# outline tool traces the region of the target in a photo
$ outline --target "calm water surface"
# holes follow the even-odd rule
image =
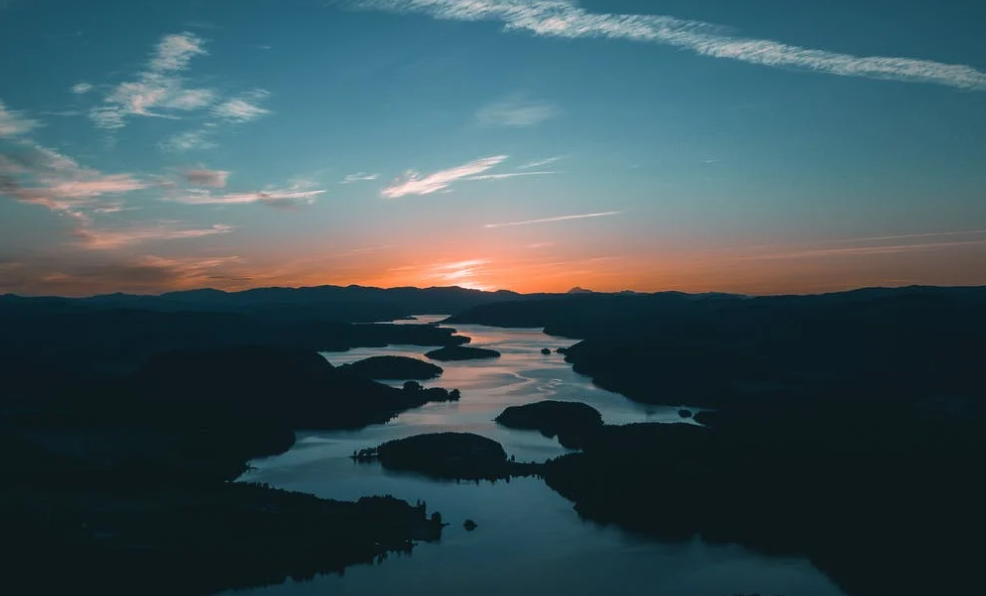
[[[462,401],[452,404],[432,404],[403,414],[390,423],[352,432],[299,432],[297,445],[281,456],[256,461],[243,479],[346,501],[368,495],[389,494],[413,503],[422,499],[449,523],[439,544],[420,544],[409,557],[392,556],[381,565],[352,567],[342,576],[330,575],[305,583],[293,582],[247,592],[260,596],[311,596],[332,594],[426,596],[457,593],[476,595],[555,593],[577,596],[603,594],[621,595],[718,596],[746,592],[795,596],[845,596],[835,585],[805,560],[766,557],[737,546],[706,545],[697,539],[682,543],[660,543],[579,519],[569,503],[537,479],[517,479],[507,483],[440,483],[412,475],[386,472],[376,465],[355,465],[349,458],[353,451],[386,441],[425,432],[468,431],[494,439],[519,461],[543,461],[567,452],[552,438],[498,427],[491,420],[506,407],[548,399],[583,401],[598,409],[607,423],[681,422],[675,408],[637,405],[621,396],[592,386],[588,379],[574,373],[560,354],[542,355],[540,349],[570,346],[573,341],[550,337],[538,330],[456,326],[460,334],[473,338],[470,345],[492,347],[504,355],[498,360],[439,363],[446,370],[440,379],[423,384],[461,389]],[[420,356],[429,349],[407,345],[324,354],[329,361],[338,365],[377,355]],[[461,527],[467,517],[480,525],[472,534]],[[435,322],[445,317],[429,315],[414,322]]]

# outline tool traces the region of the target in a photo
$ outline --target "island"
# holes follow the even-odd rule
[[[429,380],[439,377],[443,372],[442,368],[428,362],[409,357],[397,356],[376,356],[338,367],[340,371],[347,372],[366,378],[374,380]]]
[[[458,346],[448,346],[435,350],[431,351],[425,354],[427,358],[440,361],[462,361],[499,358],[501,354],[494,350],[481,348]]]
[[[580,402],[543,401],[525,405],[508,407],[494,420],[499,424],[509,428],[525,430],[537,430],[543,435],[550,438],[557,436],[560,444],[569,448],[580,448],[604,425],[601,415],[595,408]]]
[[[548,348],[544,348],[541,350],[541,354],[547,356],[552,354],[552,351]]]
[[[446,432],[418,435],[385,443],[375,448],[363,450],[353,455],[354,460],[361,463],[378,462],[387,470],[416,472],[435,479],[444,480],[495,480],[534,474],[539,467],[534,464],[520,464],[508,459],[503,447],[496,441],[471,433]]]

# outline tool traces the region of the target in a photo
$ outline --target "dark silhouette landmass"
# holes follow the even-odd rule
[[[431,359],[441,361],[461,361],[499,358],[501,354],[495,350],[480,348],[457,346],[449,346],[435,350],[426,353],[425,356]]]
[[[984,528],[979,513],[985,490],[969,473],[983,457],[982,429],[965,423],[958,426],[902,413],[867,411],[863,419],[841,420],[839,412],[796,412],[791,410],[725,420],[709,429],[686,424],[606,427],[583,446],[584,451],[548,462],[542,472],[547,484],[572,501],[582,516],[672,541],[700,535],[707,541],[740,543],[773,554],[806,556],[852,595],[954,593],[975,582],[975,550],[971,544]]]
[[[442,368],[430,363],[413,358],[398,356],[377,356],[358,361],[351,364],[341,365],[339,369],[365,378],[377,380],[429,380],[439,377],[443,372]]]
[[[295,442],[294,429],[352,429],[388,420],[401,411],[432,401],[456,400],[459,394],[441,389],[394,389],[339,370],[315,353],[269,346],[160,353],[131,375],[59,376],[29,385],[6,387],[0,395],[0,519],[6,544],[18,546],[5,562],[14,562],[29,584],[16,593],[51,593],[58,590],[97,590],[101,593],[209,594],[223,589],[280,583],[287,577],[305,578],[384,558],[388,552],[409,552],[415,540],[437,540],[442,526],[428,519],[425,510],[394,499],[365,499],[355,503],[327,501],[310,496],[231,482],[245,472],[249,459],[284,452]]]
[[[454,287],[418,289],[412,287],[385,289],[352,285],[347,287],[327,286],[299,288],[259,288],[236,292],[207,289],[172,292],[159,295],[132,295],[119,293],[82,298],[44,297],[24,297],[10,294],[0,295],[0,310],[16,308],[22,311],[45,312],[90,312],[119,309],[163,312],[184,312],[237,313],[270,322],[295,322],[318,321],[341,322],[377,322],[408,318],[412,315],[427,313],[455,314],[482,304],[515,300],[526,300],[545,295],[523,295],[507,291],[487,292]]]
[[[579,402],[544,401],[520,406],[507,407],[495,420],[499,424],[509,428],[525,430],[536,430],[546,437],[552,438],[557,436],[559,443],[566,447],[575,449],[581,448],[591,435],[600,429],[603,425],[602,417],[596,409],[586,404]]]
[[[650,295],[576,295],[482,305],[448,319],[449,324],[481,324],[504,327],[543,327],[548,334],[583,340],[563,352],[576,371],[591,376],[596,384],[643,403],[719,407],[747,399],[793,396],[831,396],[850,392],[898,400],[901,395],[967,393],[977,386],[975,371],[986,330],[986,288],[920,288],[872,289],[813,296],[779,296],[751,298],[726,295],[697,296],[670,292]]]
[[[166,596],[176,594],[205,595],[228,589],[280,584],[288,579],[305,580],[324,573],[343,572],[346,566],[384,561],[389,553],[410,553],[415,540],[438,541],[442,525],[431,521],[423,507],[413,507],[394,498],[363,498],[356,502],[339,502],[247,484],[231,483],[197,487],[170,487],[151,492],[130,489],[116,492],[63,486],[57,491],[22,485],[0,489],[0,521],[4,529],[4,568],[17,571],[6,574],[3,584],[15,594],[92,593],[119,595],[138,593]]]
[[[687,424],[604,427],[583,443],[581,451],[547,463],[541,473],[550,486],[572,501],[583,517],[672,541],[700,535],[707,541],[737,542],[773,554],[806,556],[851,595],[958,593],[979,582],[976,558],[986,527],[981,511],[986,490],[972,472],[986,462],[986,398],[979,369],[986,352],[986,288],[920,288],[870,289],[829,295],[747,298],[724,295],[692,296],[674,293],[632,296],[584,295],[481,306],[452,318],[450,322],[545,328],[546,333],[583,340],[566,351],[566,360],[600,385],[643,403],[713,407],[717,411],[701,411],[693,418],[709,428]]]
[[[171,351],[236,348],[246,346],[255,346],[312,351],[343,351],[358,347],[384,347],[392,344],[430,347],[453,346],[469,342],[468,337],[456,336],[454,330],[429,325],[357,324],[320,321],[294,322],[269,322],[238,313],[210,312],[161,312],[134,310],[104,310],[63,313],[57,312],[25,312],[21,308],[9,309],[0,306],[0,359],[33,362],[50,370],[57,367],[58,372],[103,372],[121,374],[132,372],[155,354]]]
[[[771,554],[806,556],[852,596],[963,593],[980,582],[978,567],[986,491],[977,473],[986,459],[986,403],[981,370],[986,342],[986,288],[865,289],[829,295],[750,298],[718,294],[577,294],[561,296],[357,289],[298,291],[276,289],[231,295],[206,291],[166,297],[103,297],[87,300],[0,298],[0,505],[5,541],[17,550],[8,560],[46,592],[60,581],[87,592],[98,575],[105,594],[155,590],[196,594],[313,573],[312,556],[327,570],[397,550],[422,534],[425,511],[388,501],[372,506],[372,520],[349,505],[314,505],[310,498],[233,484],[251,459],[288,450],[298,429],[362,428],[429,401],[456,400],[458,392],[423,388],[413,380],[398,390],[330,366],[313,352],[398,343],[457,349],[468,340],[430,325],[355,325],[364,318],[427,312],[447,296],[451,322],[535,328],[580,342],[559,353],[596,383],[638,402],[698,408],[693,424],[596,426],[576,439],[581,451],[538,465],[508,462],[501,446],[480,437],[415,438],[387,447],[389,469],[476,480],[535,474],[572,502],[582,517],[669,541],[699,535],[706,541],[739,543]],[[202,582],[183,548],[221,554]],[[135,579],[119,567],[134,568],[143,578],[126,590],[100,574],[113,567],[124,581]],[[339,541],[305,533],[323,514]],[[279,548],[287,531],[309,548]],[[192,539],[192,527],[205,516],[203,537]],[[277,523],[274,511],[308,521]],[[337,309],[321,292],[342,298]]]
[[[418,435],[385,443],[373,448],[360,451],[353,456],[357,462],[378,462],[387,470],[414,472],[440,480],[496,480],[531,474],[537,466],[508,461],[507,454],[498,442],[472,433],[455,433],[449,432]]]

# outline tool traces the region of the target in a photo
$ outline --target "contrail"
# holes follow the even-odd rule
[[[488,224],[484,227],[488,229],[517,226],[541,224],[546,223],[551,223],[563,221],[585,219],[617,215],[623,213],[620,211],[614,211],[610,212],[605,212],[571,215],[514,222]]]

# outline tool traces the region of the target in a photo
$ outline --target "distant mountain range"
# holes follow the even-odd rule
[[[399,319],[415,314],[457,314],[484,304],[545,299],[569,296],[651,295],[627,290],[617,293],[603,293],[576,287],[563,294],[541,293],[525,294],[504,290],[489,292],[462,288],[457,286],[424,288],[406,287],[386,289],[351,285],[295,288],[273,287],[231,292],[214,289],[202,289],[172,292],[156,295],[140,295],[117,293],[80,298],[55,297],[26,297],[13,294],[0,295],[0,308],[6,311],[19,310],[30,312],[76,312],[82,310],[133,309],[161,312],[234,312],[251,315],[265,320],[286,321],[317,320],[343,322],[373,322]],[[704,294],[688,295],[678,292],[661,292],[667,294],[695,297],[732,296],[727,294]]]

